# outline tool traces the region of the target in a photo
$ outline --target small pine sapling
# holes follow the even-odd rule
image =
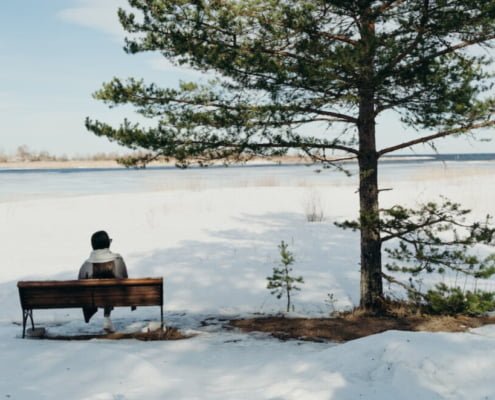
[[[291,276],[292,270],[291,266],[295,261],[293,254],[288,250],[288,246],[283,240],[278,247],[279,249],[281,258],[279,267],[273,267],[273,273],[271,277],[267,277],[268,282],[266,288],[271,290],[271,294],[275,295],[279,300],[284,294],[287,298],[287,304],[286,311],[289,312],[291,307],[291,295],[293,291],[298,291],[301,289],[295,284],[304,284],[303,276],[295,277]]]

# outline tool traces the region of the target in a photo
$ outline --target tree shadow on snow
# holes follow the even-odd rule
[[[294,276],[303,276],[305,281],[293,299],[295,312],[326,315],[334,308],[341,309],[349,308],[358,301],[359,281],[359,246],[357,233],[340,230],[329,221],[314,223],[307,222],[302,214],[290,213],[271,213],[262,215],[243,214],[235,221],[245,228],[223,230],[212,227],[206,231],[206,240],[183,241],[176,247],[167,247],[167,243],[152,252],[130,254],[122,250],[124,256],[138,261],[128,265],[130,277],[164,277],[164,306],[166,315],[188,314],[195,322],[189,325],[197,325],[202,316],[221,315],[236,316],[240,314],[265,313],[276,313],[285,310],[284,298],[279,300],[266,289],[266,277],[272,275],[272,268],[280,264],[279,244],[283,240],[287,243],[296,260],[293,269]],[[0,320],[21,320],[21,311],[16,284],[13,280],[0,285],[0,299],[4,307],[0,314]],[[80,309],[38,311],[34,312],[43,322],[56,325],[72,319],[80,320]],[[156,318],[152,310],[140,311],[130,316],[132,320]],[[74,279],[75,271],[65,271],[56,275],[39,279]],[[117,308],[113,315],[127,316],[130,311]],[[334,295],[335,304],[324,303],[329,293]]]
[[[209,311],[214,310],[226,311],[275,312],[284,310],[284,302],[273,297],[266,288],[266,277],[272,275],[272,268],[280,264],[279,244],[283,240],[287,243],[296,260],[293,266],[293,275],[304,277],[305,283],[294,299],[295,311],[328,313],[328,305],[324,304],[328,293],[333,294],[336,301],[335,307],[350,307],[358,301],[359,279],[359,246],[357,233],[340,230],[330,222],[308,223],[301,214],[289,213],[272,213],[261,215],[242,215],[237,219],[245,229],[218,230],[213,227],[207,231],[208,241],[184,241],[175,247],[158,249],[150,254],[141,256],[133,254],[140,261],[131,266],[132,274],[140,276],[163,276],[165,280],[165,306],[173,310]]]

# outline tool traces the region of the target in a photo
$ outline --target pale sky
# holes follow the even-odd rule
[[[131,120],[138,120],[131,108],[110,109],[104,104],[93,99],[91,94],[114,76],[143,78],[148,82],[156,82],[163,86],[176,86],[179,80],[201,80],[201,75],[193,71],[173,67],[161,55],[152,53],[129,55],[123,51],[125,33],[120,27],[116,13],[119,6],[126,6],[126,0],[26,0],[3,2],[0,14],[0,152],[14,153],[18,146],[27,145],[33,150],[40,151],[45,150],[58,155],[88,154],[118,150],[118,146],[103,138],[98,138],[84,128],[84,120],[87,116],[116,124],[126,117]],[[381,119],[377,127],[379,136],[379,147],[391,145],[416,137],[412,132],[407,133],[394,118],[388,115]],[[479,143],[462,139],[444,139],[436,142],[439,152],[495,152],[495,141]],[[430,152],[428,147],[418,146],[414,149],[418,153]],[[493,130],[479,136],[486,138],[495,134]]]

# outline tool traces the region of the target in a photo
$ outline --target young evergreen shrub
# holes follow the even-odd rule
[[[297,283],[304,284],[303,276],[295,277],[291,276],[292,270],[291,266],[295,261],[293,254],[288,250],[288,246],[283,240],[279,246],[280,256],[281,258],[279,267],[274,267],[272,276],[268,277],[267,289],[271,289],[271,294],[276,295],[277,299],[279,299],[285,295],[287,299],[286,311],[289,312],[291,307],[291,296],[293,291],[298,291],[301,289],[296,285]]]
[[[428,291],[425,296],[426,306],[427,311],[433,314],[448,315],[466,314],[467,315],[479,315],[495,309],[495,297],[493,292],[478,291],[474,292],[470,291],[464,291],[459,287],[452,288],[442,283],[435,286],[435,288]]]

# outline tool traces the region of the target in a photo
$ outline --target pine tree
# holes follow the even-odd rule
[[[295,261],[293,254],[288,250],[288,246],[283,240],[279,246],[281,261],[280,267],[274,267],[272,277],[267,277],[268,283],[266,288],[271,290],[271,293],[275,295],[279,299],[285,295],[287,299],[286,311],[289,312],[291,307],[291,295],[293,291],[298,291],[301,289],[295,284],[297,283],[304,284],[303,276],[295,277],[291,276],[292,270],[291,266]]]
[[[372,311],[379,310],[383,293],[379,210],[378,161],[385,154],[449,136],[461,136],[494,125],[495,100],[492,96],[489,67],[491,60],[485,50],[493,47],[495,35],[495,0],[424,0],[420,1],[376,0],[128,0],[134,12],[119,10],[120,22],[131,35],[126,41],[125,50],[130,53],[157,51],[172,62],[202,71],[215,71],[217,78],[206,84],[186,82],[175,88],[162,88],[139,79],[113,79],[96,92],[95,97],[113,106],[130,105],[153,122],[145,127],[126,120],[118,127],[87,118],[86,127],[95,134],[132,148],[149,149],[149,155],[133,160],[146,162],[159,157],[174,157],[180,167],[192,162],[207,163],[213,160],[244,161],[255,156],[267,157],[286,154],[288,150],[304,154],[319,162],[335,165],[337,159],[356,159],[359,167],[359,189],[361,248],[361,307]],[[420,132],[417,139],[405,141],[397,133],[397,144],[379,149],[377,145],[376,119],[385,112],[398,114],[403,124]],[[324,127],[324,136],[312,133],[317,126]]]

